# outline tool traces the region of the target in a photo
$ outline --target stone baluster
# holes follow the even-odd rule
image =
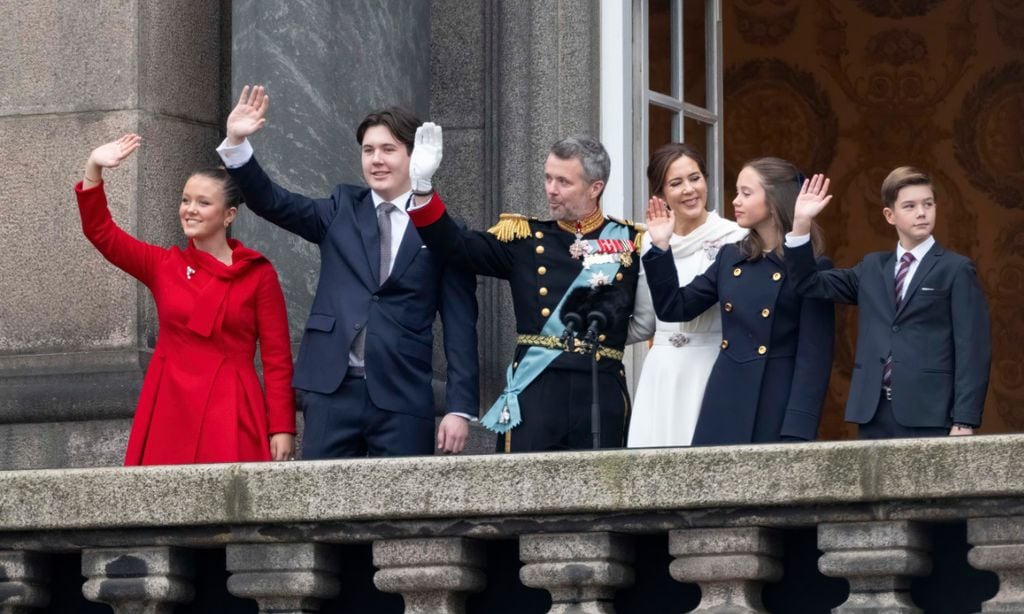
[[[823,575],[847,579],[850,585],[850,594],[846,602],[832,611],[838,614],[853,614],[883,612],[894,614],[920,612],[911,599],[909,589],[911,577],[927,575],[931,571],[930,538],[926,527],[916,522],[904,520],[848,523],[826,523],[818,526],[818,546],[824,553],[819,560],[818,566]]]
[[[996,572],[999,578],[999,590],[993,598],[983,603],[981,612],[1024,612],[1024,517],[1013,517],[968,519],[967,524],[967,540],[973,547],[968,553],[968,560],[974,568]]]
[[[257,600],[261,613],[272,612],[276,614],[302,614],[320,611],[321,602],[337,596],[341,587],[337,575],[339,564],[336,550],[327,544],[309,543],[279,543],[275,544],[229,544],[226,549],[227,567],[231,575],[227,584],[229,592],[235,596]]]
[[[380,540],[373,543],[373,563],[379,568],[374,577],[374,584],[381,591],[401,594],[405,603],[405,614],[464,614],[466,593],[480,591],[486,586],[485,556],[482,544],[473,540],[457,538],[423,538]]]
[[[45,608],[49,602],[49,592],[47,584],[49,579],[49,569],[47,557],[43,554],[24,551],[0,551],[0,614],[27,614],[38,608]]]
[[[194,571],[192,552],[181,548],[165,546],[153,547],[86,549],[82,556],[82,573],[87,579],[81,591],[88,600],[109,604],[116,614],[172,614],[175,605],[190,602],[195,594],[191,581]]]
[[[669,533],[669,552],[675,559],[670,566],[670,573],[676,581],[698,583],[702,594],[700,605],[695,611],[737,614],[744,613],[765,612],[761,597],[764,582],[778,581],[782,576],[782,565],[780,559],[782,551],[781,537],[775,530],[759,527],[675,529]]]
[[[632,569],[633,552],[632,541],[626,536],[605,532],[589,533],[546,534],[524,535],[520,537],[520,558],[524,564],[520,571],[520,578],[526,586],[548,590],[552,597],[552,606],[548,614],[614,614],[614,607],[612,603],[616,589],[631,585],[635,576]]]

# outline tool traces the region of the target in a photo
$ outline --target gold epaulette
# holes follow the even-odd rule
[[[493,235],[501,242],[508,242],[529,237],[531,233],[529,225],[529,218],[521,214],[507,213],[501,213],[498,221],[495,225],[488,229],[488,232]]]
[[[611,220],[622,225],[633,228],[636,232],[633,241],[635,251],[640,252],[641,250],[643,236],[646,230],[646,225],[642,223],[638,223],[631,220],[626,220],[611,216],[606,216]]]

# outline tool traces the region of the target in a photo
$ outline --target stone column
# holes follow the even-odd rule
[[[336,576],[339,568],[336,551],[328,545],[313,543],[285,543],[281,544],[229,544],[226,549],[227,569],[232,574],[227,583],[228,591],[235,596],[257,600],[261,613],[288,614],[302,614],[320,611],[321,601],[335,597],[339,592],[340,583]]]
[[[49,580],[49,566],[45,555],[39,553],[22,551],[0,551],[0,614],[28,614],[38,608],[43,608],[48,605],[50,598],[47,584]]]
[[[381,591],[401,594],[405,603],[405,614],[464,614],[466,593],[482,590],[486,584],[484,551],[481,543],[465,538],[416,538],[412,539],[380,540],[373,543],[373,562],[380,570],[374,575],[374,584]]]
[[[850,593],[848,601],[832,611],[842,614],[864,614],[882,611],[901,614],[921,611],[913,605],[909,590],[911,576],[926,576],[931,570],[930,539],[926,526],[910,521],[879,521],[877,522],[822,524],[818,526],[818,546],[824,553],[818,563],[819,570],[826,576],[844,578],[850,582]]]
[[[702,600],[696,612],[746,613],[765,612],[761,598],[763,583],[780,580],[782,573],[781,555],[782,551],[781,537],[775,530],[759,527],[737,527],[733,528],[690,529],[671,531],[669,535],[669,552],[675,559],[670,566],[670,574],[676,581],[698,583],[702,592]]]
[[[174,547],[159,547],[87,549],[82,554],[82,573],[87,579],[82,590],[87,600],[109,604],[116,614],[172,614],[176,604],[188,603],[193,599],[194,591],[191,581],[194,571],[192,552]]]
[[[605,532],[589,533],[541,534],[520,536],[520,558],[524,564],[520,571],[520,578],[527,587],[546,589],[552,595],[552,606],[548,614],[611,614],[615,611],[612,602],[616,589],[631,585],[634,579],[632,567],[633,549],[631,540],[626,536]]]
[[[1024,517],[1016,517],[968,519],[967,524],[967,541],[974,546],[968,553],[968,560],[973,567],[998,573],[999,579],[999,591],[993,598],[983,603],[981,612],[1024,612]]]

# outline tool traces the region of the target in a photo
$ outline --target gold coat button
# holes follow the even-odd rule
[[[602,357],[602,354],[598,353],[596,353],[594,359],[596,361],[600,361]]]
[[[723,306],[724,311],[728,312],[732,312],[733,306],[731,302],[725,302]]]
[[[536,231],[534,236],[538,239],[542,239],[544,237],[544,233],[541,231]]]
[[[775,272],[772,276],[773,281],[778,281],[782,279],[782,274],[779,272]]]
[[[602,334],[598,336],[598,342],[602,343],[605,341],[606,337],[606,335]]]
[[[617,272],[615,276],[616,281],[620,281],[623,279],[623,275],[621,272]]]
[[[764,308],[761,313],[762,317],[767,319],[770,315],[770,311],[768,308]]]
[[[760,346],[759,346],[757,351],[759,355],[763,355],[766,354],[767,350],[766,346],[762,345]]]
[[[538,245],[535,250],[537,254],[543,254],[545,250],[543,245]]]
[[[729,344],[728,340],[723,339],[721,343],[721,348],[723,349],[727,349],[729,345]]]
[[[734,268],[733,272],[733,276],[735,277],[739,277],[742,273],[742,269],[737,267],[738,268]]]
[[[543,317],[547,317],[551,315],[551,311],[550,309],[545,307],[541,310],[541,314]]]
[[[538,291],[539,295],[542,296],[546,296],[548,293],[548,289],[545,287],[540,287]]]
[[[538,275],[544,275],[548,272],[547,271],[546,267],[542,266],[539,266],[537,270]]]

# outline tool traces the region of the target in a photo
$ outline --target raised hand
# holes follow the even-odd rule
[[[828,205],[833,196],[828,193],[830,181],[824,174],[816,174],[809,180],[805,179],[795,203],[793,226],[792,231],[794,235],[805,235],[810,232],[812,220]]]
[[[647,232],[651,239],[652,244],[663,250],[670,250],[670,241],[675,225],[674,214],[663,199],[653,195],[649,200],[649,204],[646,215]]]
[[[417,128],[413,149],[410,159],[410,167],[409,172],[413,192],[418,195],[429,194],[432,190],[432,178],[441,163],[443,150],[442,128],[434,123],[428,122]]]
[[[242,91],[238,102],[227,118],[226,126],[227,138],[230,145],[240,145],[244,139],[254,134],[264,127],[266,123],[266,115],[269,103],[269,97],[265,92],[265,87],[260,85],[251,87],[246,84]]]
[[[126,134],[118,139],[100,146],[93,150],[89,158],[89,163],[93,164],[101,168],[116,168],[140,146],[141,142],[141,137],[136,134]]]

